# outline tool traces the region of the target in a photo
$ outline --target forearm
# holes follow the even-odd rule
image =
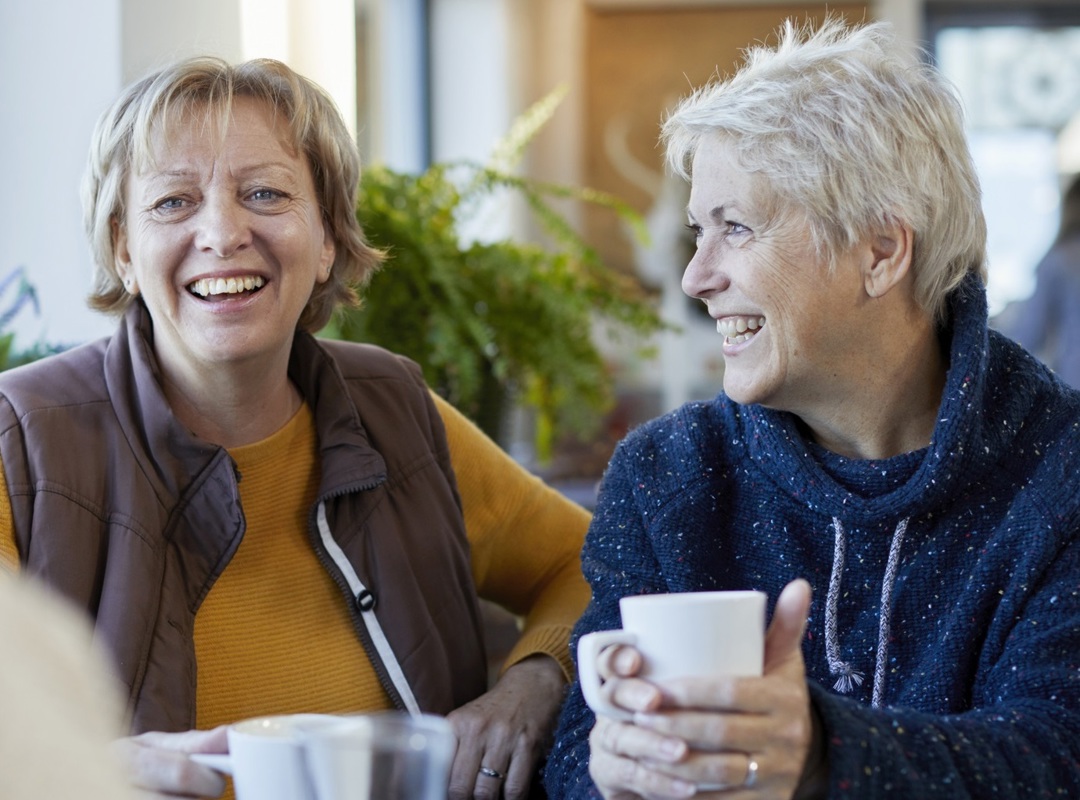
[[[557,579],[550,584],[525,618],[521,636],[506,659],[506,666],[510,666],[531,655],[541,653],[551,656],[561,667],[565,681],[569,682],[574,676],[574,666],[569,646],[570,636],[574,623],[588,603],[589,590],[576,567],[573,576]]]
[[[902,708],[875,709],[837,696],[812,683],[811,692],[820,713],[825,735],[830,794],[872,799],[898,797],[946,798],[995,796],[1001,798],[1071,795],[1080,790],[1080,714],[1036,700],[956,715],[935,715]]]
[[[525,618],[526,632],[560,630],[564,639],[588,602],[589,591],[580,569],[580,552],[590,518],[589,513],[549,487],[518,464],[442,399],[435,401],[445,424],[451,457],[458,484],[472,556],[474,578],[480,595]]]

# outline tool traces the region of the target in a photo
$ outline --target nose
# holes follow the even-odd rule
[[[704,300],[710,296],[727,288],[730,283],[725,271],[720,267],[715,257],[710,255],[707,247],[699,247],[684,271],[681,282],[681,286],[684,293],[693,298]]]
[[[247,222],[247,212],[240,204],[231,198],[214,195],[206,198],[198,214],[198,225],[195,243],[197,248],[203,251],[211,252],[221,258],[228,258],[251,242],[251,230]]]

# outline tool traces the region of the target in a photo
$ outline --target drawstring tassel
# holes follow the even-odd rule
[[[846,694],[852,691],[855,686],[860,686],[863,681],[863,673],[855,669],[850,663],[842,661],[839,656],[838,634],[836,628],[836,621],[841,579],[845,557],[845,536],[843,527],[839,518],[834,518],[835,539],[834,556],[826,604],[825,642],[827,659],[831,674],[838,677],[833,687],[835,691]]]
[[[857,686],[861,686],[864,679],[863,673],[854,669],[847,663],[842,663],[835,669],[831,668],[833,674],[841,673],[833,685],[833,689],[842,694],[850,693]]]
[[[846,540],[843,526],[839,518],[833,517],[835,533],[834,556],[826,604],[825,641],[826,655],[831,675],[838,676],[833,687],[835,691],[845,694],[862,685],[864,674],[839,658],[839,639],[836,622],[841,580],[845,560]],[[883,704],[888,647],[891,630],[892,598],[899,565],[900,551],[909,521],[906,517],[898,523],[893,535],[882,585],[881,602],[879,616],[879,635],[876,655],[872,699],[872,706],[879,707]]]

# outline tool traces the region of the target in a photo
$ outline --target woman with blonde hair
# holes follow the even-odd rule
[[[222,726],[246,717],[293,712],[357,712],[392,708],[448,715],[459,740],[448,792],[451,797],[523,797],[548,743],[569,670],[568,635],[588,596],[577,558],[588,515],[528,474],[424,385],[418,365],[374,346],[314,339],[337,305],[350,302],[382,256],[367,245],[354,215],[360,167],[356,149],[335,106],[322,90],[278,61],[258,60],[236,65],[198,57],[166,68],[127,88],[100,120],[92,143],[84,194],[86,223],[98,268],[92,305],[121,318],[115,335],[0,376],[0,551],[89,612],[125,689],[135,737],[121,743],[134,784],[158,795],[217,796],[223,781],[186,755],[225,748]],[[494,686],[489,688],[479,595],[525,618],[523,633]]]

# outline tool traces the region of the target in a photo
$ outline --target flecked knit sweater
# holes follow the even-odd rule
[[[618,598],[629,594],[722,589],[760,589],[773,601],[787,581],[804,576],[815,590],[803,651],[811,696],[825,729],[830,798],[893,798],[1080,797],[1080,397],[1012,342],[988,330],[985,292],[972,277],[951,297],[950,365],[937,423],[928,448],[880,461],[848,460],[807,442],[792,415],[734,403],[722,395],[709,403],[689,404],[632,432],[620,445],[609,466],[583,553],[583,566],[594,596],[573,634],[619,627]],[[574,684],[564,707],[545,780],[553,799],[600,797],[588,775],[588,735],[595,719]]]

